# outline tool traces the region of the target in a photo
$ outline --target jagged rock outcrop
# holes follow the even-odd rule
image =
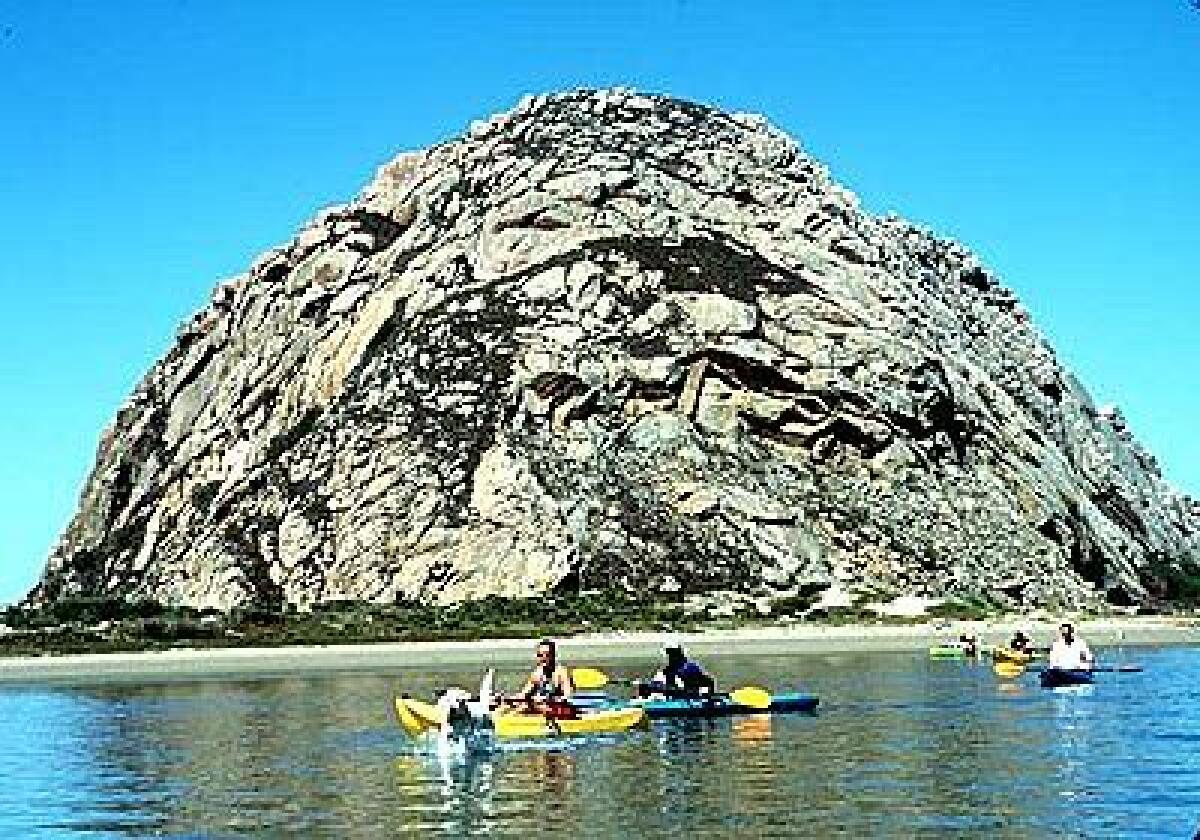
[[[678,100],[607,89],[528,98],[513,111],[473,125],[465,138],[394,159],[352,203],[326,210],[293,239],[218,288],[128,400],[103,438],[77,514],[54,549],[33,602],[83,594],[130,594],[197,606],[355,599],[452,599],[537,593],[557,587],[784,593],[834,586],[868,594],[980,595],[1007,605],[1071,605],[1145,599],[1163,565],[1200,558],[1200,509],[1164,483],[1153,458],[1131,438],[1119,413],[1099,410],[1041,337],[1014,295],[966,250],[896,218],[871,217],[790,139],[756,116],[732,115]]]

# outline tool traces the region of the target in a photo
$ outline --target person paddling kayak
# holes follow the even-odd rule
[[[637,681],[634,686],[638,697],[648,697],[658,695],[670,698],[692,698],[708,696],[715,692],[715,681],[695,662],[688,659],[682,644],[675,642],[665,644],[663,650],[667,660],[663,668],[647,681]]]
[[[529,710],[545,714],[569,707],[569,701],[574,694],[574,686],[569,670],[557,663],[555,642],[547,639],[538,643],[535,652],[536,665],[524,685],[518,697],[509,700],[508,705],[523,706]]]
[[[1065,623],[1060,626],[1059,636],[1052,645],[1048,659],[1048,667],[1069,670],[1090,670],[1093,666],[1094,662],[1092,654],[1085,641],[1075,635],[1073,626],[1069,623]]]
[[[1033,648],[1032,641],[1022,630],[1017,630],[1009,644],[1009,649],[1015,652],[1025,654],[1033,654]]]

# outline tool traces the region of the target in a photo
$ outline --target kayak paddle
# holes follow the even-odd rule
[[[768,710],[772,701],[772,695],[763,688],[752,686],[746,686],[734,690],[729,696],[734,703],[751,708],[762,710]]]
[[[1092,667],[1082,670],[1089,670],[1093,672],[1124,673],[1132,673],[1141,672],[1145,669],[1139,664],[1124,664],[1122,665],[1093,665]],[[1053,666],[1043,665],[1029,666],[1029,670],[1036,672],[1044,671]]]

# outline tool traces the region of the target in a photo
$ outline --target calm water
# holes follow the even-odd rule
[[[1001,684],[986,667],[897,654],[708,659],[706,664],[730,686],[746,683],[813,691],[823,699],[819,714],[665,723],[628,736],[524,745],[472,760],[417,754],[390,717],[389,698],[396,687],[421,695],[438,685],[477,683],[478,673],[449,672],[236,682],[210,681],[80,687],[1,688],[0,837],[532,837],[888,837],[1191,837],[1200,819],[1199,649],[1165,648],[1106,652],[1147,666],[1144,674],[1103,674],[1094,687],[1045,692],[1030,678]],[[500,681],[515,684],[516,669]]]

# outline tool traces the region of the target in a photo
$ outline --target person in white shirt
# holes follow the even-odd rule
[[[1093,665],[1093,657],[1088,645],[1082,639],[1075,636],[1073,626],[1068,623],[1063,623],[1060,628],[1059,636],[1052,645],[1048,659],[1048,667],[1064,669],[1090,669]]]

